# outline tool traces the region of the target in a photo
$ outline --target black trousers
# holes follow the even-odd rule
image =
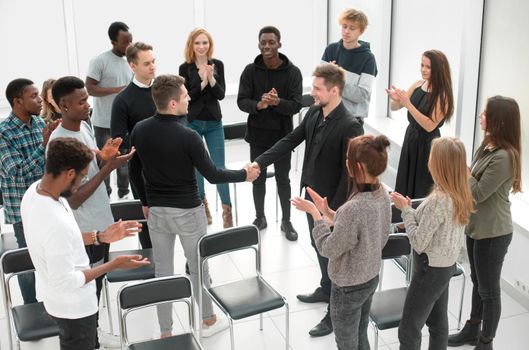
[[[64,319],[51,316],[52,318],[57,324],[59,328],[59,332],[60,350],[94,350],[96,345],[97,325],[97,314],[78,319]]]
[[[494,338],[497,330],[501,314],[501,294],[500,281],[503,262],[512,238],[512,234],[487,239],[475,240],[467,236],[467,251],[469,259],[471,274],[471,278],[473,285],[471,315],[471,319],[478,319],[483,321],[481,335],[487,338]]]
[[[282,211],[282,220],[286,221],[290,221],[290,206],[291,190],[289,174],[291,166],[291,152],[277,160],[274,164],[275,177]],[[256,217],[264,217],[264,206],[266,190],[266,168],[263,168],[260,175],[253,183],[253,196],[256,213]],[[268,150],[269,147],[250,145],[250,158],[252,162],[260,155]]]
[[[312,233],[314,226],[314,221],[311,215],[307,213],[307,218],[311,243],[316,252],[321,274],[320,285],[322,289],[327,295],[331,296],[331,288],[332,284],[328,274],[328,262],[329,262],[328,258],[322,256],[319,252],[316,246]],[[305,194],[305,199],[312,201],[312,200],[306,191]]]

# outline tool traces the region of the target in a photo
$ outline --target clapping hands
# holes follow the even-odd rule
[[[120,153],[119,148],[122,142],[122,138],[118,137],[113,139],[108,139],[105,144],[101,150],[95,149],[94,152],[98,155],[101,160],[106,161],[114,157],[116,157],[120,155]]]
[[[410,102],[409,97],[406,91],[401,89],[399,89],[393,85],[392,84],[390,89],[385,89],[388,95],[393,101],[398,102],[401,106],[406,107],[407,107]]]
[[[410,206],[412,205],[412,201],[409,197],[405,197],[399,193],[397,192],[392,192],[390,196],[397,209],[402,210],[405,206]]]

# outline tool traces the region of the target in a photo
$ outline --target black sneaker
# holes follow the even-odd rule
[[[267,225],[266,217],[262,216],[264,217],[258,217],[254,220],[253,225],[254,225],[260,230],[266,229]]]
[[[122,198],[126,196],[131,192],[128,189],[123,191],[122,190],[118,190],[118,195],[119,199],[124,199]]]
[[[293,227],[291,222],[289,221],[282,221],[281,225],[280,227],[281,231],[285,232],[285,237],[286,235],[287,240],[292,241],[297,241],[298,237],[298,233],[297,232]]]
[[[331,315],[327,312],[324,318],[314,327],[309,331],[309,335],[313,337],[319,337],[331,334],[333,332],[333,328],[330,316]]]

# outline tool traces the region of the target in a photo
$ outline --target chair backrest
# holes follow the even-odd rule
[[[390,259],[397,258],[402,256],[409,255],[411,251],[411,246],[407,234],[390,234],[387,242],[382,251],[382,259]]]
[[[192,297],[192,292],[190,280],[184,276],[173,276],[169,277],[151,279],[127,285],[120,289],[118,296],[119,304],[122,309],[128,309],[135,308],[152,304],[167,302]]]
[[[143,215],[141,200],[133,200],[117,201],[111,203],[111,210],[115,221],[118,221],[119,219],[126,220],[130,220],[145,221],[144,214]]]
[[[1,258],[1,265],[2,271],[4,275],[11,274],[15,274],[33,271],[35,269],[32,261],[30,256],[28,248],[19,248],[21,249],[10,250],[6,251]]]
[[[195,329],[194,298],[190,279],[186,276],[179,276],[175,275],[173,276],[155,278],[123,285],[118,291],[117,298],[121,339],[127,349],[129,344],[126,319],[129,313],[143,308],[171,302],[184,302],[188,308],[189,327],[194,335]]]
[[[227,140],[243,139],[245,137],[247,124],[246,122],[239,122],[237,123],[227,124],[223,126],[224,130],[224,139]]]
[[[400,209],[396,208],[394,204],[392,202],[391,207],[391,223],[394,224],[399,224],[403,222]],[[424,198],[419,198],[421,199],[412,199],[412,208],[416,209],[424,200]]]
[[[310,106],[314,104],[314,98],[309,94],[303,94],[302,96],[301,103],[301,107],[304,108],[310,107]]]
[[[198,247],[199,256],[202,258],[206,258],[231,251],[252,247],[259,244],[259,230],[253,225],[248,225],[228,229],[211,235],[207,235],[202,237],[199,242]]]

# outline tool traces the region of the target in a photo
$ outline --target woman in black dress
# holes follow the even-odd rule
[[[399,89],[392,85],[390,89],[385,89],[391,99],[391,109],[395,111],[405,107],[408,111],[407,115],[409,123],[402,146],[395,187],[395,191],[410,198],[423,198],[429,194],[433,185],[433,179],[427,167],[432,140],[440,136],[439,128],[443,125],[445,121],[449,121],[454,111],[454,104],[450,68],[446,56],[438,50],[430,50],[423,53],[421,64],[421,71],[422,79],[416,82],[406,91]]]

